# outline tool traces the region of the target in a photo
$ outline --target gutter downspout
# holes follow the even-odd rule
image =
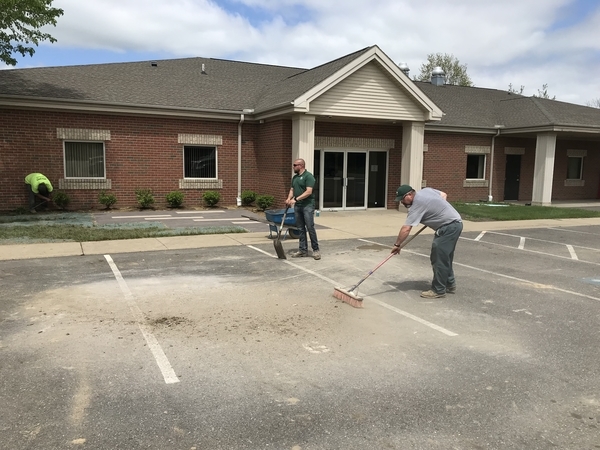
[[[242,186],[242,127],[245,118],[244,114],[250,114],[254,113],[254,109],[243,109],[240,115],[240,121],[238,125],[238,176],[237,203],[237,207],[242,206],[241,192]]]
[[[491,157],[490,166],[489,184],[488,199],[488,203],[493,201],[492,191],[493,185],[493,175],[494,157],[494,153],[495,141],[496,137],[500,135],[500,128],[505,127],[502,125],[495,125],[495,128],[497,128],[497,132],[492,138],[490,159]]]
[[[242,206],[241,193],[241,186],[242,182],[241,178],[242,164],[242,125],[244,121],[244,116],[243,112],[240,116],[240,121],[238,125],[238,179],[237,185],[238,185],[236,202],[238,207]]]

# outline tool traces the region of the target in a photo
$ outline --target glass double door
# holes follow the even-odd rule
[[[315,173],[319,174],[320,181],[318,201],[322,208],[357,209],[366,209],[367,183],[367,153],[363,151],[315,151]]]

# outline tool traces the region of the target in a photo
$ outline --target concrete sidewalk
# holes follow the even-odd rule
[[[71,242],[9,245],[0,245],[0,260],[8,260],[87,255],[185,249],[239,245],[258,245],[272,242],[268,237],[268,230],[265,224],[265,232],[163,237],[128,240],[84,242]],[[315,218],[315,223],[327,228],[318,230],[319,242],[341,239],[371,238],[389,236],[391,246],[406,217],[406,212],[394,210],[369,210],[365,211],[322,211],[319,217]],[[566,227],[590,225],[600,225],[600,218],[590,218],[586,219],[558,219],[522,221],[464,222],[464,232],[475,231],[483,231],[546,227]],[[287,240],[285,246],[295,245],[296,240]],[[431,234],[433,230],[425,230],[423,234]],[[322,246],[326,255],[326,243]]]

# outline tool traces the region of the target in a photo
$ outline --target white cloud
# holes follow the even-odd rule
[[[101,49],[119,52],[154,52],[175,57],[201,56],[305,67],[313,67],[375,43],[395,61],[408,63],[412,74],[416,76],[428,53],[451,53],[468,67],[468,72],[476,86],[504,89],[511,83],[516,87],[525,84],[527,95],[536,94],[543,84],[548,84],[549,93],[561,100],[583,104],[599,95],[598,84],[589,83],[590,74],[600,72],[600,41],[592,38],[600,27],[600,7],[575,27],[553,30],[553,23],[561,18],[561,11],[575,0],[359,0],[339,2],[323,0],[240,0],[227,2],[229,11],[217,1],[201,0],[55,0],[54,6],[64,8],[65,14],[50,32],[59,40],[53,47]],[[249,17],[242,16],[238,11],[251,13]]]

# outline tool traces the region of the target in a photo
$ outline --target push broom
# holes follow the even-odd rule
[[[358,295],[357,288],[371,275],[391,258],[396,254],[391,253],[355,285],[347,289],[336,287],[334,290],[333,296],[357,308],[361,308],[363,298]],[[428,226],[424,226],[407,239],[401,244],[400,248],[404,247],[426,228]]]

